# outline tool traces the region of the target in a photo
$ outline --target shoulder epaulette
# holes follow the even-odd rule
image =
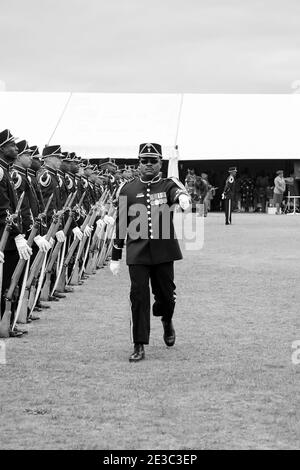
[[[49,172],[45,169],[46,170],[42,171],[38,177],[38,180],[41,185],[41,186],[45,187],[49,186],[51,180],[51,176]]]
[[[118,199],[120,195],[120,193],[123,187],[129,183],[131,181],[125,181],[121,183],[118,188],[116,192],[116,199]]]
[[[66,186],[68,190],[72,189],[73,185],[73,181],[71,177],[66,173],[65,176],[65,180]]]
[[[11,173],[11,178],[14,184],[15,189],[18,189],[21,185],[22,181],[22,177],[20,173],[19,173],[17,169],[13,169]]]

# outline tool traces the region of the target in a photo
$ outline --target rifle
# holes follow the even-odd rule
[[[75,215],[76,211],[78,211],[83,203],[84,198],[86,194],[86,192],[84,192],[81,197],[80,201],[76,205],[73,210],[70,214],[67,222],[64,228],[64,232],[66,236],[67,234],[69,229],[74,215]],[[63,267],[64,260],[65,254],[66,241],[65,240],[61,256],[61,260],[59,264],[59,267],[55,282],[51,292],[51,296],[52,296],[56,289],[58,285]],[[62,285],[61,287],[63,291],[64,289],[64,285]]]
[[[31,266],[26,284],[25,290],[24,297],[19,299],[21,307],[19,322],[21,322],[21,318],[24,320],[27,316],[29,301],[29,292],[31,287],[36,280],[38,274],[42,266],[44,258],[47,257],[47,253],[39,251],[36,256]],[[58,229],[62,218],[67,208],[72,197],[72,194],[70,194],[67,199],[62,209],[54,213],[52,217],[52,222],[45,237],[48,242],[54,236]],[[40,275],[43,275],[42,271]]]
[[[98,260],[100,255],[103,251],[105,246],[108,235],[109,229],[110,231],[110,226],[104,224],[99,235],[98,236],[94,235],[96,238],[96,244],[94,248],[94,251],[91,253],[87,267],[87,271],[86,269],[87,274],[96,272],[96,268],[98,264]],[[110,205],[107,216],[112,216],[113,212],[114,212],[114,208],[112,203],[113,197],[111,197],[110,201]]]
[[[22,193],[17,204],[15,212],[11,215],[7,209],[7,215],[4,230],[1,238],[0,245],[0,251],[4,252],[8,239],[15,221],[18,217],[22,204],[24,198],[25,192]],[[4,315],[4,313],[0,321],[0,337],[4,338],[9,337],[10,323],[10,316]],[[2,297],[2,285],[3,269],[3,265],[1,262],[0,273],[0,301]]]
[[[11,308],[12,300],[14,292],[24,268],[27,261],[23,259],[19,259],[19,260],[15,269],[12,276],[10,285],[5,297],[5,309],[4,316],[11,318]],[[33,225],[29,236],[27,242],[28,246],[32,246],[35,237],[38,231],[41,224],[46,217],[48,211],[53,197],[53,194],[49,198],[44,211],[39,214],[36,218]],[[16,314],[12,330],[13,330],[15,326],[17,320],[17,316]],[[26,276],[23,278],[26,279]]]
[[[107,257],[110,247],[113,241],[113,237],[112,237],[114,229],[115,223],[112,225],[107,226],[104,240],[102,248],[97,259],[96,260],[96,266],[98,269],[104,266],[105,261]],[[116,209],[112,206],[109,211],[109,215],[112,216],[115,210]]]
[[[68,266],[77,247],[80,242],[79,238],[74,238],[74,239],[68,251],[68,253],[64,261],[59,281],[59,286],[65,286],[66,282],[66,275]],[[81,231],[85,231],[84,230],[89,223],[89,221],[93,212],[93,207],[92,207],[86,217],[81,227],[80,226]]]
[[[45,300],[45,301],[49,299],[50,286],[52,269],[57,258],[61,247],[64,242],[58,242],[58,240],[49,258],[49,260],[44,272],[46,275],[45,283],[41,292],[41,300]],[[72,206],[77,194],[76,190],[71,196],[69,203],[65,209],[65,211],[69,211],[69,215],[67,220],[63,229],[64,234],[66,235],[71,225],[73,217]],[[34,299],[31,303],[30,301],[32,311],[37,300],[37,292]],[[42,283],[42,278],[41,281]]]
[[[93,236],[92,240],[89,246],[88,261],[85,271],[86,274],[91,275],[89,274],[94,274],[95,269],[95,265],[100,245],[102,240],[101,240],[105,230],[105,223],[103,223],[100,234],[94,233]],[[104,215],[100,218],[103,220]]]
[[[79,261],[85,246],[86,240],[87,242],[88,237],[84,235],[81,241],[80,242],[79,246],[73,267],[71,275],[69,279],[69,284],[72,285],[78,285],[80,280],[79,275]],[[103,206],[103,204],[108,194],[108,190],[109,189],[105,190],[100,199],[95,205],[93,208],[93,211],[89,221],[87,225],[88,225],[92,226],[94,223],[99,213]]]

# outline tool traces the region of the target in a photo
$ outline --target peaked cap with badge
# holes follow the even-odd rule
[[[0,147],[1,147],[10,142],[14,140],[15,140],[15,138],[10,131],[11,130],[6,129],[0,132]]]

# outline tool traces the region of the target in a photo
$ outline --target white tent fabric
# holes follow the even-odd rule
[[[162,144],[165,159],[171,157],[175,144],[179,146],[180,160],[245,159],[300,159],[300,146],[298,134],[300,115],[300,95],[248,95],[160,94],[44,93],[0,92],[0,129],[10,128],[13,134],[41,147],[48,143],[60,144],[64,150],[75,151],[85,158],[137,158],[139,144],[143,142],[157,142]]]
[[[28,141],[30,145],[38,145],[42,147],[47,144],[52,133],[53,132],[70,94],[68,93],[44,93],[0,92],[0,129],[10,129],[15,136]]]
[[[186,160],[263,159],[296,159],[300,158],[299,126],[300,122],[300,95],[276,95],[272,94],[266,95],[251,94],[246,95],[232,94],[223,95],[185,94],[184,98],[179,131],[178,143],[181,159]]]

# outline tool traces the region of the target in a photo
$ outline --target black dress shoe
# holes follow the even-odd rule
[[[50,301],[54,301],[58,302],[59,300],[60,299],[54,296],[49,296],[48,300]]]
[[[70,293],[74,292],[74,289],[73,288],[69,286],[65,286],[64,291],[66,293]]]
[[[32,314],[27,318],[32,321],[38,320],[41,318],[35,315]]]
[[[144,345],[135,343],[134,346],[134,351],[129,358],[129,362],[137,362],[145,358],[145,356]]]
[[[37,306],[35,307],[34,307],[33,311],[41,312],[42,310],[42,308],[38,306]]]
[[[14,332],[19,333],[21,333],[21,335],[26,334],[28,334],[28,330],[24,330],[19,328],[15,326],[14,331]]]
[[[9,333],[9,337],[14,338],[19,338],[23,336],[23,332],[22,334],[19,330],[18,332],[14,330],[10,330]]]
[[[66,298],[66,295],[63,294],[55,291],[53,295],[54,297],[59,298]]]
[[[50,307],[49,305],[38,302],[36,306],[42,310],[45,309],[49,309]]]
[[[176,336],[175,335],[175,331],[173,325],[172,320],[167,322],[167,321],[162,320],[163,327],[164,331],[163,339],[164,339],[166,345],[170,347],[174,345]]]

